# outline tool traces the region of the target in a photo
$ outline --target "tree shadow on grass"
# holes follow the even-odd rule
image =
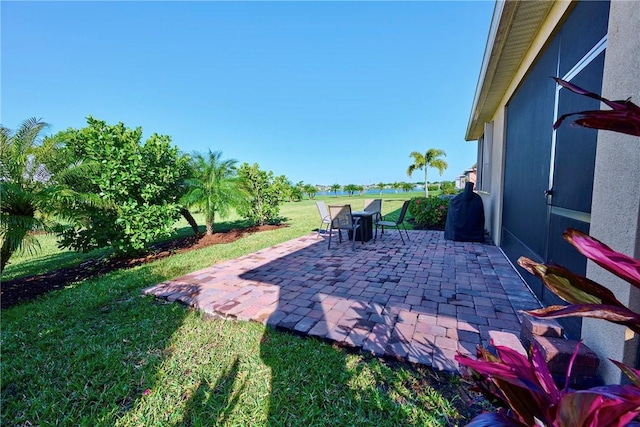
[[[49,294],[32,302],[3,311],[2,346],[2,422],[12,425],[39,424],[43,423],[79,425],[92,419],[95,426],[101,418],[107,425],[130,410],[145,391],[154,387],[155,373],[167,356],[164,351],[176,331],[180,328],[187,313],[183,307],[140,298],[140,289],[163,280],[151,264],[132,270],[115,272],[101,278],[86,281]]]
[[[232,364],[226,370],[222,372],[213,386],[210,386],[205,378],[201,379],[200,384],[190,397],[184,407],[182,419],[175,422],[174,425],[192,425],[196,426],[201,425],[225,425],[231,413],[237,405],[241,395],[246,387],[246,380],[238,386],[236,383],[239,374],[240,364],[238,356],[236,356]]]
[[[457,391],[441,397],[438,390],[429,390],[434,383],[434,375],[430,373],[419,379],[403,371],[391,362],[356,350],[337,346],[316,338],[302,337],[293,333],[267,327],[262,338],[261,355],[263,362],[271,368],[271,377],[267,426],[325,425],[330,426],[370,426],[457,425],[458,420],[445,405],[438,403],[445,399],[453,402]],[[449,374],[441,373],[442,381],[440,388],[454,389],[444,382],[449,382]],[[422,407],[423,411],[416,411],[415,407]]]

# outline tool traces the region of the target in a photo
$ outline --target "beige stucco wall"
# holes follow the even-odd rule
[[[487,192],[478,192],[483,200],[483,205],[485,212],[485,226],[492,238],[495,244],[499,246],[501,243],[502,200],[503,191],[504,157],[504,103],[492,118],[492,137],[491,176],[490,190]],[[489,137],[485,134],[485,138]]]
[[[595,171],[590,234],[617,250],[640,260],[640,138],[607,131],[599,131]],[[640,2],[613,0],[611,5],[602,94],[607,99],[625,99],[632,96],[633,102],[640,105],[640,37],[637,30],[640,25]],[[638,338],[627,328],[598,319],[584,319],[582,336],[585,343],[601,357],[600,373],[607,383],[618,383],[621,378],[620,371],[606,358],[622,361],[633,366],[636,361],[637,343]],[[587,277],[606,285],[614,292],[619,300],[640,312],[640,291],[590,262],[587,268]]]

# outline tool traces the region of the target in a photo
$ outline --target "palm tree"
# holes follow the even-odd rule
[[[403,182],[402,184],[401,182],[401,187],[404,192],[409,192],[413,190],[414,186],[414,184],[410,183]]]
[[[348,184],[343,187],[343,191],[345,191],[347,192],[349,196],[353,196],[354,192],[357,191],[357,185],[353,184]]]
[[[382,194],[383,190],[386,188],[386,184],[385,184],[381,182],[376,185],[376,188],[379,190],[379,194]]]
[[[446,162],[440,158],[446,156],[445,150],[431,148],[424,154],[415,151],[410,153],[410,157],[413,157],[414,163],[408,167],[407,172],[408,177],[411,177],[413,172],[418,169],[424,169],[424,174],[425,196],[428,197],[428,191],[427,170],[430,166],[439,170],[440,176],[448,166]]]
[[[316,193],[317,195],[318,190],[319,189],[315,186],[311,184],[306,184],[303,189],[304,192],[307,193],[308,196],[310,200],[315,198]]]
[[[337,197],[337,191],[340,190],[341,187],[340,184],[335,183],[337,184],[331,184],[330,190],[334,192],[334,197]]]
[[[0,274],[4,269],[11,256],[18,251],[36,252],[39,248],[39,241],[29,233],[38,230],[49,231],[58,223],[51,221],[57,217],[66,219],[68,223],[82,223],[84,218],[82,213],[74,213],[73,209],[78,203],[101,204],[99,196],[82,194],[73,191],[67,184],[90,171],[90,164],[86,163],[68,164],[69,160],[60,148],[59,142],[51,138],[42,138],[42,134],[50,126],[40,119],[32,118],[24,121],[20,127],[14,132],[0,124],[0,212]]]
[[[237,175],[236,166],[237,161],[232,159],[221,160],[222,153],[218,151],[213,152],[209,151],[207,157],[197,153],[193,156],[194,177],[186,180],[188,190],[181,200],[188,207],[196,207],[205,215],[206,235],[213,235],[216,213],[225,218],[229,213],[229,209],[239,204],[244,197]]]

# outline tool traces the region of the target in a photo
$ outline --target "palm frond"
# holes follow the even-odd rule
[[[0,140],[2,144],[0,148],[0,165],[3,181],[21,182],[30,177],[29,168],[30,157],[32,165],[31,168],[35,166],[33,158],[35,150],[42,142],[41,133],[50,126],[40,119],[31,118],[24,121],[18,129],[12,133],[7,127],[2,127],[0,134]]]
[[[445,169],[446,170],[448,166],[448,165],[446,161],[439,159],[434,159],[430,164],[430,166],[435,168],[438,169],[440,175],[442,175]]]
[[[11,252],[17,252],[30,250],[30,246],[35,246],[34,250],[40,249],[37,239],[32,239],[29,233],[34,231],[44,230],[45,226],[42,220],[34,217],[19,215],[10,215],[2,214],[0,217],[0,239],[3,245],[7,245]]]

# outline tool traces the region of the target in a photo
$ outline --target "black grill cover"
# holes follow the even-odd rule
[[[485,223],[483,204],[481,197],[477,194],[473,192],[474,183],[467,182],[463,193],[459,194],[452,198],[447,215],[444,234],[445,239],[457,241],[484,242],[484,221]]]

